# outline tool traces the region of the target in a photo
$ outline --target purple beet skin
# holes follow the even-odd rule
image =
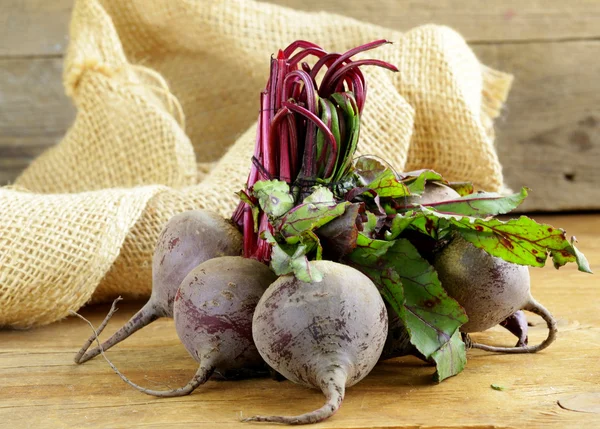
[[[153,257],[152,270],[152,293],[148,302],[121,328],[102,344],[104,352],[135,332],[161,317],[173,317],[173,303],[178,287],[189,272],[201,263],[215,257],[240,255],[242,244],[241,234],[231,223],[218,215],[207,210],[195,210],[181,213],[172,217],[167,223],[159,236]],[[91,336],[74,358],[75,362],[80,364],[100,354],[100,347],[87,351],[96,336]],[[114,310],[113,309],[97,330],[98,334],[102,332]]]
[[[214,372],[222,374],[259,371],[264,371],[266,366],[255,346],[252,337],[252,319],[256,305],[264,292],[276,277],[267,266],[255,260],[239,256],[231,257],[227,256],[208,260],[195,268],[184,279],[177,293],[173,307],[176,331],[185,348],[199,364],[197,372],[186,386],[176,389],[163,391],[147,389],[136,384],[120,374],[121,378],[129,384],[144,393],[161,397],[170,397],[187,395],[209,379]]]
[[[338,409],[344,397],[345,388],[354,385],[365,377],[375,365],[382,351],[387,335],[387,312],[381,296],[373,282],[358,270],[345,265],[329,261],[311,261],[311,267],[323,273],[323,281],[316,283],[306,283],[290,275],[281,277],[265,292],[256,309],[253,322],[253,337],[260,354],[270,366],[288,379],[299,384],[320,389],[326,397],[327,403],[319,409],[299,416],[254,416],[245,421],[277,422],[291,424],[303,424],[319,422],[334,414]]]

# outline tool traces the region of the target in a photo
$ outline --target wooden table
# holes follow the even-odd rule
[[[463,373],[438,385],[431,382],[432,368],[411,357],[389,361],[376,367],[366,379],[348,390],[343,406],[336,415],[318,426],[330,428],[402,428],[467,427],[471,428],[600,427],[600,285],[596,276],[580,273],[572,265],[557,271],[549,266],[543,269],[531,269],[534,296],[550,309],[559,321],[560,337],[549,349],[535,355],[497,355],[471,349],[467,366]],[[289,383],[263,379],[232,382],[210,381],[188,397],[160,399],[144,395],[122,382],[100,357],[77,367],[71,359],[89,333],[89,327],[74,316],[62,322],[30,331],[0,331],[0,428],[172,428],[213,428],[252,427],[239,422],[240,417],[260,413],[288,414],[309,411],[321,405],[323,399],[321,393]],[[164,319],[156,322],[107,353],[118,368],[134,381],[152,388],[170,388],[183,385],[194,372],[197,366],[179,343],[171,320]],[[600,271],[600,214],[537,216],[538,220],[562,227],[577,237],[594,270]],[[593,403],[589,412],[570,411],[560,407],[557,401],[579,394]],[[498,328],[475,336],[482,343],[513,345],[514,339]],[[141,303],[124,303],[107,328],[106,335],[112,332],[134,313]],[[97,325],[108,310],[107,304],[83,309],[81,313]],[[541,319],[528,315],[535,325],[530,328],[530,341],[533,345],[547,334]],[[491,384],[502,385],[506,390],[493,390]]]

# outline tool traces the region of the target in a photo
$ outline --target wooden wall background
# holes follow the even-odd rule
[[[532,189],[525,210],[561,210],[600,209],[600,0],[373,0],[272,0],[272,2],[300,9],[314,11],[323,9],[400,30],[405,30],[424,23],[436,23],[451,26],[463,35],[483,63],[514,74],[516,79],[504,115],[497,123],[497,145],[508,185],[515,188],[528,184]],[[62,58],[68,44],[68,24],[73,0],[0,0],[0,184],[9,183],[43,150],[59,141],[73,120],[75,111],[63,91],[61,79]]]

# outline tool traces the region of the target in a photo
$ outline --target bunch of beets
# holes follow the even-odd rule
[[[154,391],[136,385],[111,366],[128,383],[147,394],[159,396],[187,395],[215,374],[229,379],[277,373],[296,383],[320,389],[327,398],[322,408],[299,416],[256,416],[245,420],[297,424],[321,422],[338,410],[347,388],[362,380],[380,360],[411,354],[435,365],[434,379],[439,381],[463,371],[468,347],[511,353],[536,352],[548,346],[555,338],[557,324],[549,312],[530,295],[528,266],[543,266],[550,255],[556,268],[572,261],[583,271],[590,272],[588,262],[562,231],[523,216],[503,222],[494,216],[512,211],[527,197],[527,189],[508,196],[475,191],[469,182],[449,182],[432,170],[397,173],[383,160],[370,156],[355,157],[367,88],[361,66],[378,66],[397,72],[395,66],[376,59],[352,59],[356,55],[389,42],[380,39],[341,54],[328,53],[313,43],[298,40],[272,58],[270,75],[265,91],[261,93],[256,144],[249,177],[231,222],[202,209],[173,216],[160,235],[153,259],[153,291],[150,300],[132,319],[101,346],[97,338],[116,309],[116,300],[106,318],[75,357],[77,363],[85,362],[160,317],[174,317],[178,335],[193,358],[199,363],[199,370],[185,387],[168,391]],[[516,347],[495,347],[471,342],[468,333],[482,331],[500,323],[518,337]],[[547,322],[549,334],[542,344],[527,345],[527,323],[522,310],[538,313]],[[99,347],[88,350],[95,339]]]

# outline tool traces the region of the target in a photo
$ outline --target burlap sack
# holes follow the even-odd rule
[[[378,38],[388,38],[395,43],[368,54],[396,64],[401,71],[395,74],[375,68],[365,68],[369,87],[359,151],[384,157],[399,171],[431,167],[451,179],[472,179],[479,188],[498,191],[503,185],[501,170],[493,145],[493,119],[498,115],[510,85],[511,77],[482,66],[460,36],[448,28],[428,25],[403,34],[351,19],[323,13],[305,13],[253,1],[77,0],[73,11],[69,47],[64,70],[64,84],[78,111],[75,122],[61,142],[34,162],[17,180],[16,187],[0,189],[0,326],[24,327],[52,323],[91,300],[106,300],[120,294],[131,297],[149,296],[151,288],[151,254],[161,226],[174,213],[197,207],[210,208],[228,217],[237,202],[234,193],[244,185],[254,142],[254,124],[258,111],[258,95],[266,81],[270,53],[296,39],[312,40],[330,51],[341,51]]]

